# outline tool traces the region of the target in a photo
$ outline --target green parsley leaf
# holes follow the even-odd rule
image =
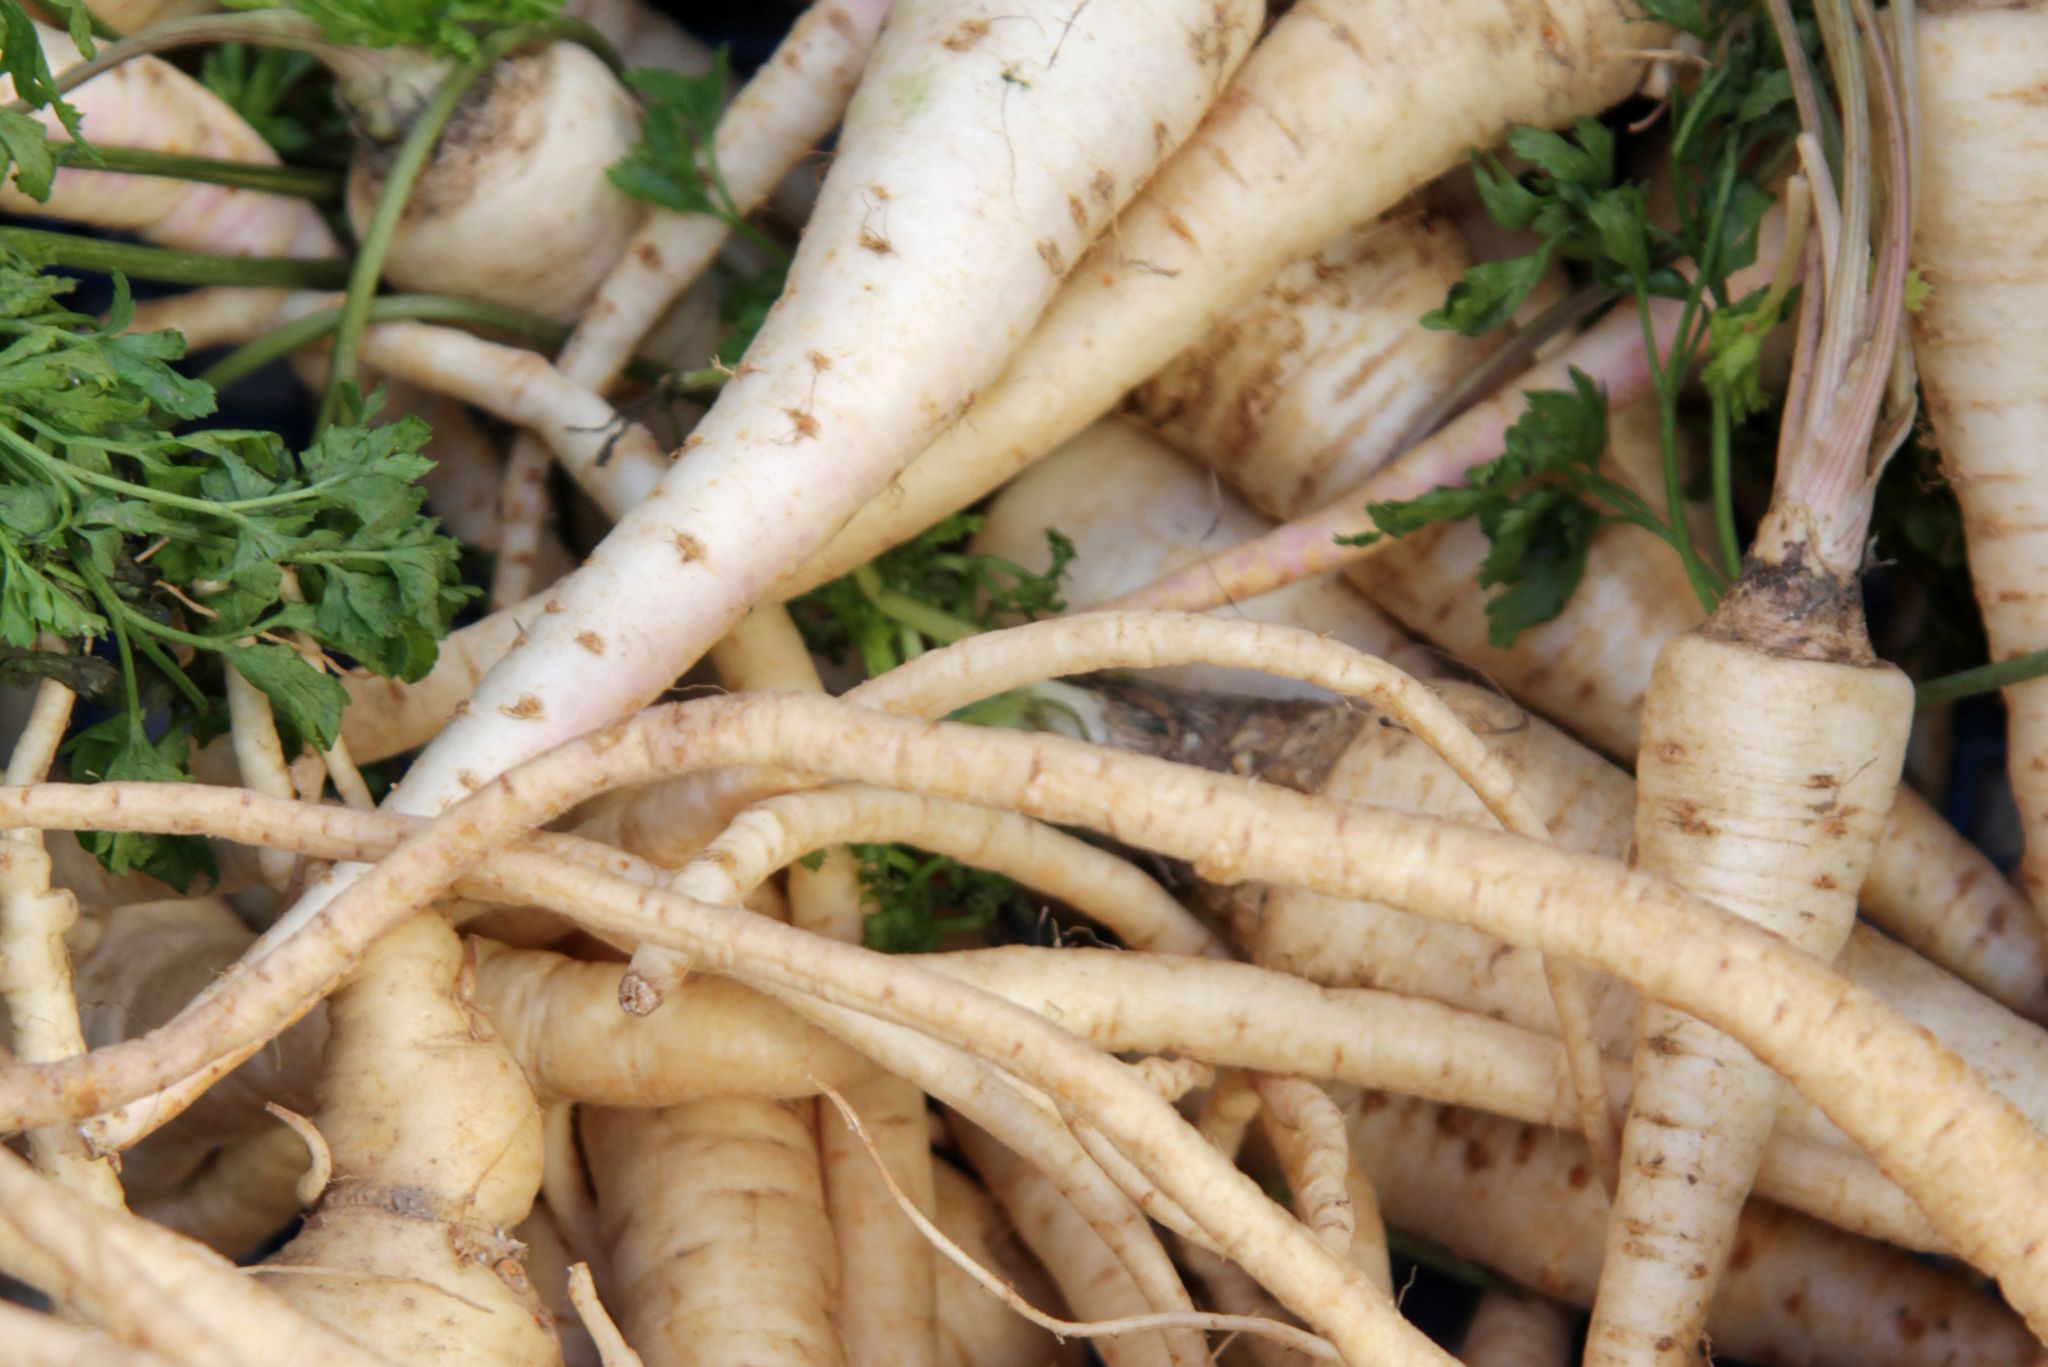
[[[289,7],[316,21],[327,39],[345,45],[371,48],[414,47],[456,63],[476,58],[481,38],[489,33],[544,22],[559,13],[562,0],[289,0]],[[228,0],[228,7],[242,10],[270,8],[266,0]]]
[[[16,96],[31,109],[50,108],[72,140],[83,143],[80,114],[60,96],[33,20],[15,0],[0,0],[0,72],[12,81]],[[51,190],[55,165],[44,126],[26,113],[0,110],[0,176],[11,166],[15,186],[35,201],[46,201]],[[66,23],[72,41],[87,58],[95,51],[89,15],[76,0],[56,0],[45,8]]]
[[[275,48],[252,48],[240,43],[225,43],[206,49],[200,69],[200,82],[229,105],[283,157],[327,165],[345,164],[354,144],[344,117],[332,98],[332,84],[311,55]]]
[[[1594,533],[1612,517],[1591,500],[1616,501],[1617,488],[1596,473],[1607,444],[1606,399],[1588,377],[1573,369],[1574,390],[1530,393],[1524,414],[1507,430],[1504,455],[1471,471],[1464,487],[1436,489],[1411,500],[1370,504],[1368,512],[1381,535],[1405,536],[1433,524],[1476,517],[1491,546],[1477,577],[1480,586],[1504,588],[1488,600],[1489,638],[1495,646],[1510,646],[1522,631],[1555,618],[1581,579]]]
[[[864,920],[863,943],[869,948],[888,953],[928,953],[937,949],[944,935],[991,927],[1008,911],[1027,911],[1029,903],[1023,890],[1007,877],[970,868],[948,857],[931,855],[905,845],[857,844],[850,847],[858,862],[863,904],[874,908]]]
[[[716,170],[713,148],[716,127],[728,85],[727,50],[719,48],[707,73],[693,77],[662,69],[638,68],[626,73],[626,84],[645,99],[641,136],[628,156],[608,169],[611,181],[625,194],[676,212],[708,214],[736,225],[741,217]]]
[[[160,740],[151,744],[131,714],[117,714],[77,733],[64,748],[75,778],[107,781],[191,782],[187,761],[188,733],[182,729],[168,730]],[[147,873],[183,893],[200,875],[216,880],[218,872],[210,846],[203,839],[120,832],[79,832],[80,846],[97,857],[112,875],[134,872]]]
[[[1046,531],[1051,557],[1046,571],[1036,574],[1002,557],[966,553],[965,545],[982,524],[977,515],[956,514],[848,575],[792,600],[790,607],[811,651],[836,661],[856,653],[870,675],[878,675],[935,644],[947,644],[999,624],[1063,612],[1058,584],[1075,554],[1072,542],[1052,528]]]
[[[291,632],[379,673],[417,679],[429,669],[454,611],[471,593],[457,579],[458,546],[421,513],[427,427],[415,418],[391,424],[347,426],[330,427],[304,454],[290,451],[273,432],[218,430],[176,434],[163,424],[211,415],[214,393],[171,368],[185,348],[176,333],[122,334],[133,310],[121,281],[106,325],[63,308],[69,283],[0,250],[0,641],[6,672],[64,678],[113,713],[74,739],[76,770],[104,777],[178,779],[190,741],[220,728],[223,669],[235,669],[268,697],[284,732],[324,746],[337,736],[346,695],[339,683],[280,641]],[[189,878],[202,864],[178,843],[134,835],[94,842],[108,866]],[[117,646],[118,670],[93,654],[105,639]],[[286,569],[294,570],[302,601],[287,601]],[[61,656],[39,647],[45,634],[67,643]]]

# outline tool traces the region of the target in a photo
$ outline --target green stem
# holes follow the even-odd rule
[[[37,265],[120,274],[136,279],[175,284],[331,289],[346,281],[347,263],[338,259],[224,256],[109,241],[58,232],[9,226],[0,228],[0,243],[17,251]]]
[[[340,197],[343,176],[334,171],[233,161],[102,145],[61,142],[49,144],[58,166],[183,180],[316,200],[331,200]]]
[[[368,317],[370,323],[417,321],[453,324],[507,334],[521,342],[550,353],[558,350],[569,338],[571,327],[543,316],[485,301],[439,295],[386,295],[373,298]],[[306,314],[250,340],[221,358],[196,378],[220,392],[272,362],[323,339],[336,327],[343,310],[338,306]],[[638,355],[627,362],[626,374],[649,385],[658,384],[670,373],[659,363]]]
[[[1921,682],[1916,688],[1916,705],[1921,706],[1989,693],[2048,674],[2048,650],[2042,650]]]
[[[411,125],[391,165],[355,257],[339,319],[335,326],[327,382],[316,425],[322,430],[332,422],[344,387],[355,382],[361,336],[369,320],[370,306],[405,205],[444,128],[463,96],[486,72],[497,54],[498,44],[491,41],[477,58],[452,70]]]
[[[1711,613],[1720,597],[1700,559],[1689,532],[1677,455],[1677,376],[1684,374],[1684,361],[1689,352],[1686,327],[1682,322],[1669,366],[1659,367],[1656,363],[1657,348],[1647,291],[1639,285],[1635,294],[1658,399],[1659,436],[1664,457],[1663,466],[1666,502],[1672,542],[1704,611]]]
[[[878,609],[899,623],[940,644],[951,644],[980,633],[981,628],[931,605],[897,591],[884,588],[871,598]]]
[[[552,350],[566,340],[568,328],[551,320],[487,302],[432,295],[394,295],[374,298],[367,314],[370,322],[434,321],[470,324],[508,332],[521,339]],[[332,332],[343,314],[338,306],[301,316],[239,346],[196,377],[218,391],[224,390],[272,362],[317,342]]]
[[[1732,421],[1725,395],[1718,386],[1711,386],[1710,393],[1711,482],[1717,537],[1728,576],[1732,579],[1740,576],[1741,550],[1734,515],[1732,484]]]
[[[89,591],[98,602],[114,636],[121,666],[131,733],[139,739],[142,734],[142,710],[130,643],[123,625],[125,606],[93,562],[90,549],[74,539],[71,557],[86,582]]]

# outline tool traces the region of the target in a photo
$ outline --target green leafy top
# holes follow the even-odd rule
[[[1581,574],[1594,529],[1608,521],[1627,521],[1653,531],[1676,549],[1703,604],[1710,607],[1740,568],[1729,474],[1732,428],[1769,405],[1760,377],[1762,342],[1794,297],[1787,280],[1731,299],[1728,278],[1756,260],[1759,224],[1773,197],[1762,187],[1798,132],[1790,78],[1771,29],[1747,0],[1651,0],[1645,8],[1704,41],[1714,58],[1696,81],[1675,91],[1666,112],[1674,212],[1669,225],[1652,219],[1642,186],[1617,181],[1616,135],[1603,123],[1581,118],[1569,134],[1519,127],[1507,146],[1529,169],[1517,177],[1492,155],[1472,156],[1479,196],[1496,223],[1535,235],[1538,246],[1522,257],[1469,268],[1424,324],[1476,336],[1508,323],[1554,260],[1563,260],[1635,305],[1653,355],[1652,298],[1680,301],[1678,336],[1667,363],[1651,366],[1667,472],[1661,517],[1631,491],[1593,474],[1598,449],[1561,463],[1527,459],[1515,451],[1473,473],[1468,487],[1369,510],[1383,532],[1397,535],[1438,521],[1477,516],[1494,545],[1479,582],[1506,589],[1489,607],[1496,645],[1561,612]],[[1688,529],[1679,468],[1678,409],[1683,379],[1698,361],[1712,407],[1710,433],[1719,563],[1698,552]],[[1526,444],[1590,400],[1581,376],[1577,395],[1533,394],[1521,431]]]
[[[816,653],[839,661],[855,651],[871,676],[881,674],[935,644],[948,644],[1007,620],[1055,614],[1063,610],[1058,585],[1074,555],[1073,543],[1054,529],[1045,530],[1052,557],[1046,572],[1036,574],[1002,557],[966,553],[965,543],[981,526],[980,516],[958,513],[849,574],[793,600],[791,607],[808,646]]]
[[[687,388],[714,388],[723,382],[749,346],[784,287],[789,263],[788,252],[752,227],[730,190],[715,157],[715,133],[729,86],[729,53],[721,46],[707,71],[694,77],[663,69],[640,68],[627,72],[625,82],[643,98],[644,110],[640,137],[627,156],[607,170],[613,184],[629,196],[674,212],[712,216],[764,249],[771,264],[754,274],[729,276],[720,297],[720,319],[729,325],[710,366],[683,376]]]
[[[182,779],[188,739],[219,729],[221,669],[232,668],[266,694],[288,739],[326,746],[337,736],[346,695],[338,681],[295,650],[293,636],[383,674],[418,679],[430,669],[452,613],[470,593],[456,582],[457,545],[420,512],[428,430],[420,421],[331,427],[303,454],[294,454],[271,432],[215,430],[175,435],[164,424],[203,418],[214,410],[213,391],[171,369],[185,348],[177,333],[125,334],[132,310],[123,280],[105,325],[61,307],[72,282],[0,255],[0,579],[0,675],[55,676],[111,714],[72,741],[73,770],[85,777]],[[95,840],[110,869],[143,868],[181,886],[202,863],[203,846],[123,834]],[[110,642],[113,664],[93,651]]]
[[[376,49],[398,47],[418,48],[450,61],[466,62],[479,56],[481,38],[491,32],[529,26],[557,16],[562,0],[288,0],[288,7],[316,21],[327,39],[341,45]],[[230,9],[271,9],[270,0],[227,0]]]
[[[728,52],[722,47],[715,51],[710,69],[695,77],[660,68],[635,68],[625,75],[626,84],[643,97],[644,111],[640,137],[627,157],[609,168],[608,175],[617,188],[632,197],[680,213],[708,214],[737,227],[744,219],[717,166],[714,151],[715,129],[725,100],[729,77]]]
[[[72,140],[82,141],[80,113],[60,97],[32,18],[15,0],[0,0],[0,70],[12,83],[16,97],[31,109],[50,108]],[[13,110],[0,110],[0,176],[11,166],[16,187],[39,203],[49,197],[55,169],[44,126],[30,115]],[[90,17],[79,0],[51,0],[42,7],[63,22],[73,43],[89,58],[95,51]]]
[[[935,951],[946,934],[984,929],[996,923],[1005,913],[1028,910],[1027,893],[1008,877],[968,867],[948,857],[931,855],[901,844],[857,844],[850,847],[857,860],[863,904],[875,908],[865,918],[862,941],[869,948],[888,953],[925,953]]]
[[[325,81],[318,61],[309,54],[278,48],[252,48],[237,42],[209,47],[202,58],[200,81],[238,113],[280,156],[325,165],[345,165],[354,144],[345,119],[334,102],[332,82]]]

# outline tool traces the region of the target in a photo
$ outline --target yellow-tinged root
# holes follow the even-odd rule
[[[1644,711],[1644,747],[1639,757],[1635,846],[1640,865],[1830,961],[1840,951],[1855,920],[1856,899],[1897,789],[1912,708],[1911,685],[1901,672],[1869,658],[1762,648],[1734,636],[1749,600],[1746,579],[1703,631],[1673,638],[1659,660]],[[1633,1091],[1624,1136],[1621,1177],[1588,1347],[1589,1361],[1601,1364],[1690,1364],[1778,1103],[1780,1079],[1730,1037],[1660,1003],[1644,1002],[1639,1015]]]
[[[728,1097],[655,1110],[583,1109],[580,1122],[596,1185],[601,1238],[607,1255],[607,1301],[629,1340],[651,1367],[705,1361],[826,1366],[842,1361],[832,1313],[836,1267],[811,1125],[787,1103]]]
[[[554,1367],[560,1352],[510,1232],[528,1214],[541,1180],[541,1115],[523,1075],[469,995],[470,968],[460,941],[438,916],[416,916],[377,944],[348,984],[329,1000],[329,1035],[315,1120],[333,1155],[334,1177],[300,1233],[262,1268],[262,1278],[280,1297],[394,1360]]]

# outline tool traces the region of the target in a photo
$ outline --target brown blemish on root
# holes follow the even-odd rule
[[[1688,800],[1681,800],[1671,803],[1669,820],[1671,825],[1683,834],[1699,837],[1709,837],[1716,833],[1716,827],[1702,815],[1697,804]]]
[[[894,255],[893,248],[888,239],[868,228],[862,227],[857,240],[860,247],[878,255]]]
[[[691,534],[679,532],[674,539],[678,554],[684,563],[693,563],[704,558],[705,548],[702,542]]]
[[[969,50],[987,36],[990,30],[990,21],[983,19],[964,21],[942,41],[942,46],[949,51],[962,52]]]
[[[578,645],[594,655],[603,655],[605,648],[605,642],[601,635],[592,631],[585,631],[577,634],[574,639]]]
[[[795,428],[795,435],[800,439],[815,439],[821,430],[818,421],[806,411],[791,408],[783,411],[790,418]]]
[[[1038,254],[1055,276],[1063,276],[1066,268],[1063,256],[1057,243],[1048,238],[1039,240],[1036,244]]]
[[[514,719],[523,720],[538,720],[544,718],[544,708],[542,702],[536,695],[526,694],[510,704],[500,706],[498,710],[503,714]]]
[[[646,269],[652,272],[659,272],[664,268],[665,262],[663,255],[657,246],[650,242],[641,242],[635,250],[636,259]]]

